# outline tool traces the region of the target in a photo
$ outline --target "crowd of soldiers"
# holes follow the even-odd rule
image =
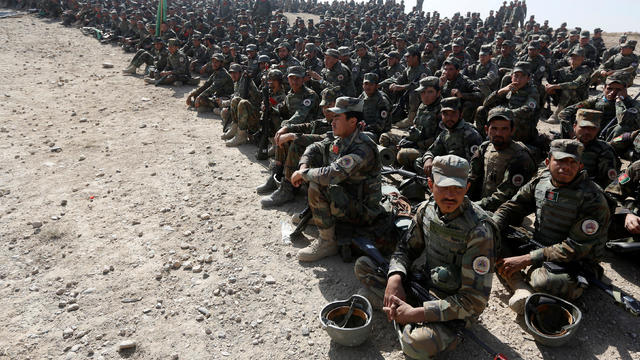
[[[444,324],[457,319],[472,323],[487,306],[494,270],[513,293],[508,305],[518,314],[523,314],[525,301],[535,291],[575,301],[586,287],[573,276],[548,264],[575,265],[601,274],[600,262],[604,248],[630,250],[640,229],[640,102],[628,95],[638,64],[634,41],[622,36],[617,46],[605,47],[601,29],[568,28],[566,23],[555,29],[528,16],[525,1],[505,2],[483,20],[478,12],[443,17],[437,12],[422,12],[422,1],[408,14],[396,1],[339,2],[251,0],[202,2],[170,1],[166,20],[156,23],[156,2],[49,0],[27,3],[22,0],[2,0],[4,6],[37,7],[43,16],[60,17],[63,25],[80,27],[85,34],[134,54],[124,74],[141,72],[146,84],[197,87],[187,95],[186,105],[199,112],[213,111],[223,119],[224,129],[221,138],[229,148],[268,139],[264,153],[273,158],[266,182],[257,188],[263,207],[277,207],[294,200],[297,192],[305,195],[320,236],[298,252],[299,262],[315,261],[338,253],[337,224],[368,228],[390,214],[382,205],[382,151],[392,154],[393,165],[426,177],[426,201],[423,192],[409,228],[393,252],[388,273],[380,276],[371,257],[358,258],[354,273],[365,286],[362,292],[394,321],[405,326],[401,338],[403,351],[412,358],[427,358],[455,347],[460,337]],[[542,247],[520,254],[505,233],[534,213],[533,236]],[[405,290],[410,273],[418,274],[439,299],[418,304]],[[314,12],[320,20],[296,18],[291,25],[282,10]],[[559,131],[538,133],[538,120],[558,125]]]

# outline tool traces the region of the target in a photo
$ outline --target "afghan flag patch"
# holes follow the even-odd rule
[[[618,178],[618,183],[622,185],[625,184],[630,181],[630,178],[628,174],[626,173],[622,173]]]
[[[339,147],[337,145],[333,145],[332,150],[332,151],[334,154],[338,154],[339,152]]]
[[[556,202],[558,201],[558,196],[560,195],[556,192],[551,190],[548,190],[545,196],[546,200]]]

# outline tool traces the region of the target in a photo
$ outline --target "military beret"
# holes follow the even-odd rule
[[[339,51],[340,56],[350,56],[351,54],[351,50],[349,47],[345,46],[342,46],[338,48],[338,53]]]
[[[459,98],[457,97],[448,97],[441,100],[441,111],[449,110],[453,111],[460,110],[461,108],[461,103]]]
[[[583,38],[589,38],[590,36],[590,32],[587,30],[585,30],[581,32],[580,37]]]
[[[528,75],[531,73],[531,69],[530,71],[532,65],[530,62],[522,61],[518,61],[513,69],[513,73],[518,72],[522,72]]]
[[[288,68],[288,76],[304,77],[306,74],[306,70],[301,66],[292,66]]]
[[[580,56],[584,57],[585,55],[584,49],[577,47],[575,47],[570,51],[569,56]]]
[[[513,114],[511,110],[508,108],[499,106],[493,108],[489,111],[487,121],[490,122],[495,119],[502,119],[510,121],[512,123],[514,122],[513,118]]]
[[[258,60],[260,62],[265,62],[269,63],[270,61],[270,57],[267,55],[259,55]]]
[[[423,78],[419,80],[419,85],[420,86],[415,89],[416,92],[421,92],[430,87],[437,88],[439,88],[439,78],[434,76],[428,76]]]
[[[174,38],[172,38],[168,40],[168,46],[179,46],[180,44],[178,40]]]
[[[242,72],[242,67],[241,65],[236,63],[231,63],[229,67],[229,72]]]
[[[420,55],[421,52],[419,46],[415,44],[406,48],[406,55],[409,56]]]
[[[341,55],[340,54],[337,49],[330,48],[326,50],[325,53],[326,56],[331,56],[337,58]]]
[[[376,83],[377,85],[379,78],[378,80],[378,75],[374,73],[365,73],[363,77],[363,82]]]
[[[576,114],[576,121],[579,126],[586,126],[595,127],[599,128],[600,126],[601,117],[603,113],[600,111],[590,109],[580,108]]]
[[[363,105],[364,101],[360,99],[352,97],[348,97],[337,97],[334,107],[327,109],[330,111],[337,114],[340,114],[348,112],[363,112]]]
[[[219,61],[224,61],[224,55],[220,53],[216,53],[214,54],[213,54],[211,58]]]
[[[558,139],[552,141],[550,147],[550,154],[555,159],[559,160],[571,157],[577,161],[581,161],[582,154],[584,150],[584,147],[582,143],[576,140],[570,139]]]
[[[385,57],[391,58],[395,58],[400,59],[401,57],[401,55],[396,51],[391,51],[385,55],[387,56]]]
[[[283,79],[283,72],[278,69],[270,69],[268,73],[268,79],[271,80],[277,80],[281,82]]]
[[[319,105],[320,106],[326,106],[331,103],[335,102],[338,96],[338,94],[336,90],[337,88],[332,87],[328,87],[324,89],[323,89],[321,93],[321,101]]]

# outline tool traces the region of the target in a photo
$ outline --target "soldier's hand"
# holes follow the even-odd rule
[[[516,272],[524,269],[532,263],[530,254],[526,254],[524,255],[511,257],[507,258],[499,259],[496,263],[496,268],[498,273],[505,279],[510,279]]]
[[[298,187],[304,183],[304,179],[302,178],[302,174],[300,170],[298,170],[294,172],[291,177],[291,182],[293,186],[297,188]]]
[[[297,137],[298,136],[294,133],[288,133],[282,135],[277,138],[276,143],[277,146],[282,147],[288,142],[290,142],[296,139]]]
[[[384,301],[383,303],[385,307],[391,307],[392,303],[392,295],[402,300],[406,300],[406,296],[404,288],[402,284],[402,278],[400,274],[395,274],[390,276],[387,282],[386,289],[385,287]]]
[[[442,74],[439,79],[440,88],[441,87],[446,83],[447,80],[446,75],[447,74]]]
[[[634,214],[627,214],[625,218],[625,222],[624,223],[625,229],[631,233],[632,234],[640,234],[640,217],[639,217]]]
[[[429,158],[430,159],[426,159],[423,166],[423,170],[425,174],[427,177],[431,176],[432,169],[432,165],[433,159]]]
[[[413,307],[404,301],[395,296],[391,296],[392,305],[389,307],[383,307],[383,309],[387,314],[389,321],[394,320],[400,324],[415,323],[420,323],[425,321],[424,316],[424,307]]]
[[[312,70],[310,70],[309,69],[308,74],[312,79],[317,80],[321,80],[322,78],[323,77],[316,72]]]
[[[462,98],[462,93],[457,89],[452,89],[451,91],[451,95],[459,98]]]
[[[186,100],[186,104],[189,106],[191,106],[193,101],[194,96],[190,94],[189,94]]]

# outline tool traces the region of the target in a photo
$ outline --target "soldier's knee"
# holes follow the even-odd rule
[[[376,266],[372,259],[366,256],[360,256],[356,261],[354,265],[354,271],[356,278],[362,282],[367,279],[368,276],[375,274]]]
[[[325,207],[328,206],[326,198],[322,191],[322,187],[317,183],[313,182],[309,182],[308,187],[308,203],[310,207],[315,208]]]
[[[558,273],[556,274],[548,272],[544,267],[533,270],[530,276],[530,284],[536,291],[540,291],[571,300],[578,298],[582,295],[583,289],[574,277],[565,273]]]
[[[451,341],[447,340],[448,336],[442,336],[440,327],[433,324],[418,326],[414,328],[415,325],[409,324],[404,327],[401,338],[401,343],[403,351],[409,358],[416,359],[432,359],[447,348]]]

